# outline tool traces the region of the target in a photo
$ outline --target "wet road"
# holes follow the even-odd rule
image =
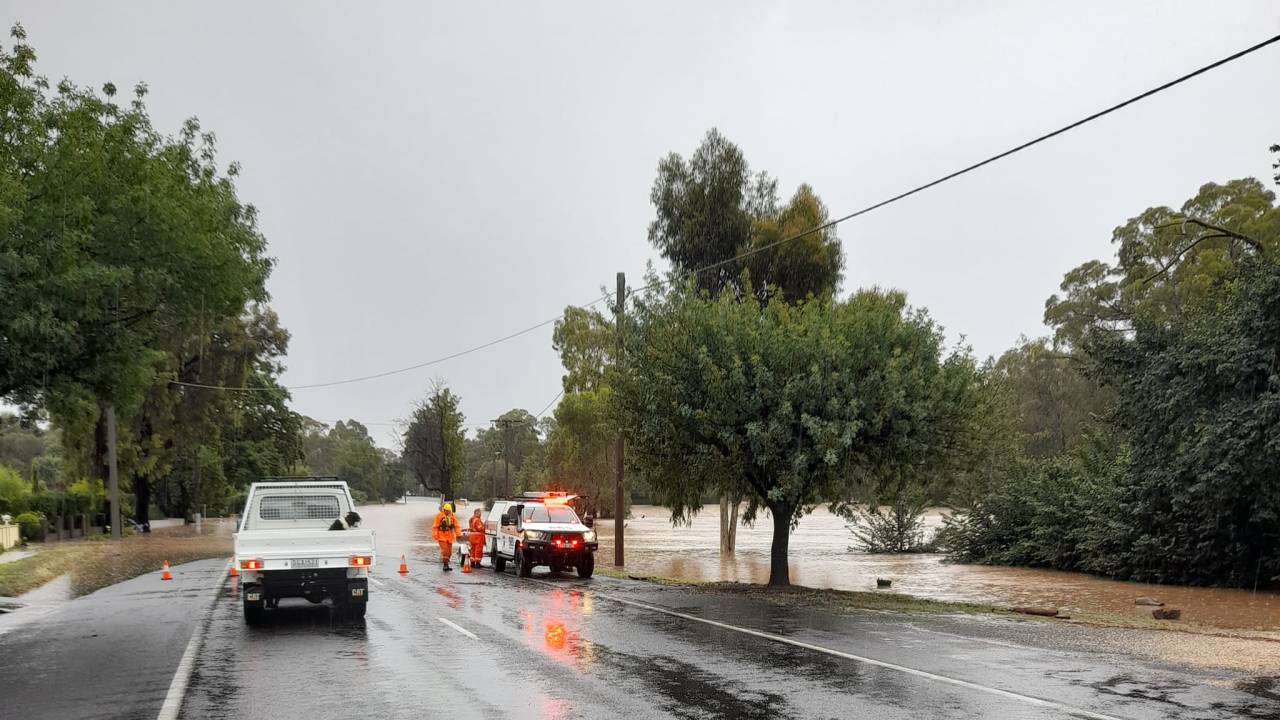
[[[379,559],[367,620],[350,624],[325,607],[285,601],[262,628],[244,626],[234,584],[224,585],[210,617],[182,710],[183,717],[290,718],[388,717],[517,718],[791,718],[1280,718],[1280,704],[1268,678],[1233,677],[1210,669],[1136,663],[1129,657],[1089,651],[1088,637],[1076,640],[1081,649],[1049,649],[1051,624],[977,619],[875,614],[846,616],[628,581],[537,573],[533,581],[491,571],[442,574],[433,560],[434,545],[424,534],[428,505],[363,508],[367,526],[378,529]],[[393,572],[401,552],[410,557],[410,575],[402,577]]]

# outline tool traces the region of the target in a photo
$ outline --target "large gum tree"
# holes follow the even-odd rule
[[[889,479],[925,477],[929,467],[953,451],[970,422],[976,368],[968,353],[946,353],[940,329],[921,311],[911,310],[901,292],[861,291],[845,302],[818,298],[793,305],[776,295],[763,306],[750,294],[712,297],[689,286],[637,304],[623,371],[615,380],[615,409],[628,444],[628,464],[643,476],[677,521],[689,519],[708,495],[740,496],[747,500],[746,520],[767,509],[773,524],[769,585],[789,586],[789,534],[801,517],[822,502],[842,502]]]

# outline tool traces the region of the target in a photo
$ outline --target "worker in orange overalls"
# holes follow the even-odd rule
[[[452,503],[444,502],[433,520],[432,531],[432,537],[438,542],[441,554],[443,571],[452,571],[450,564],[453,542],[461,536],[461,530],[458,519],[454,513]]]
[[[470,518],[468,532],[468,538],[470,546],[469,562],[472,569],[480,569],[485,539],[485,525],[482,515],[482,510],[478,507]]]

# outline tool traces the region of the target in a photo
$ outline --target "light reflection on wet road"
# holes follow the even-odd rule
[[[368,526],[378,529],[379,561],[366,622],[351,624],[324,607],[286,600],[261,628],[243,625],[236,587],[229,583],[216,607],[184,707],[183,717],[288,718],[318,719],[356,717],[423,718],[699,718],[1038,718],[1086,716],[981,689],[988,686],[1057,702],[1108,717],[1153,718],[1280,717],[1280,707],[1265,698],[1201,684],[1199,680],[1161,670],[1111,667],[1101,659],[929,632],[902,620],[870,617],[859,620],[729,598],[710,600],[673,589],[608,580],[537,574],[534,582],[491,571],[441,574],[425,532],[428,504],[362,508]],[[662,606],[670,610],[773,633],[883,663],[860,662],[626,605],[621,600]],[[410,574],[402,578],[393,572],[401,552],[410,557]],[[907,673],[892,666],[918,668],[922,674]],[[962,684],[938,682],[929,672]]]

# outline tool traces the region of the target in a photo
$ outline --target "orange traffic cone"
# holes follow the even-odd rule
[[[471,562],[469,556],[467,561],[462,564],[462,570],[463,574],[471,572]]]
[[[407,575],[408,572],[405,557],[402,553],[399,569],[399,574],[403,575]]]
[[[233,558],[233,560],[230,568],[229,577],[235,578],[239,576],[238,570],[235,562]]]
[[[169,562],[166,559],[163,563],[161,581],[167,581],[172,580],[172,576],[170,570]]]

